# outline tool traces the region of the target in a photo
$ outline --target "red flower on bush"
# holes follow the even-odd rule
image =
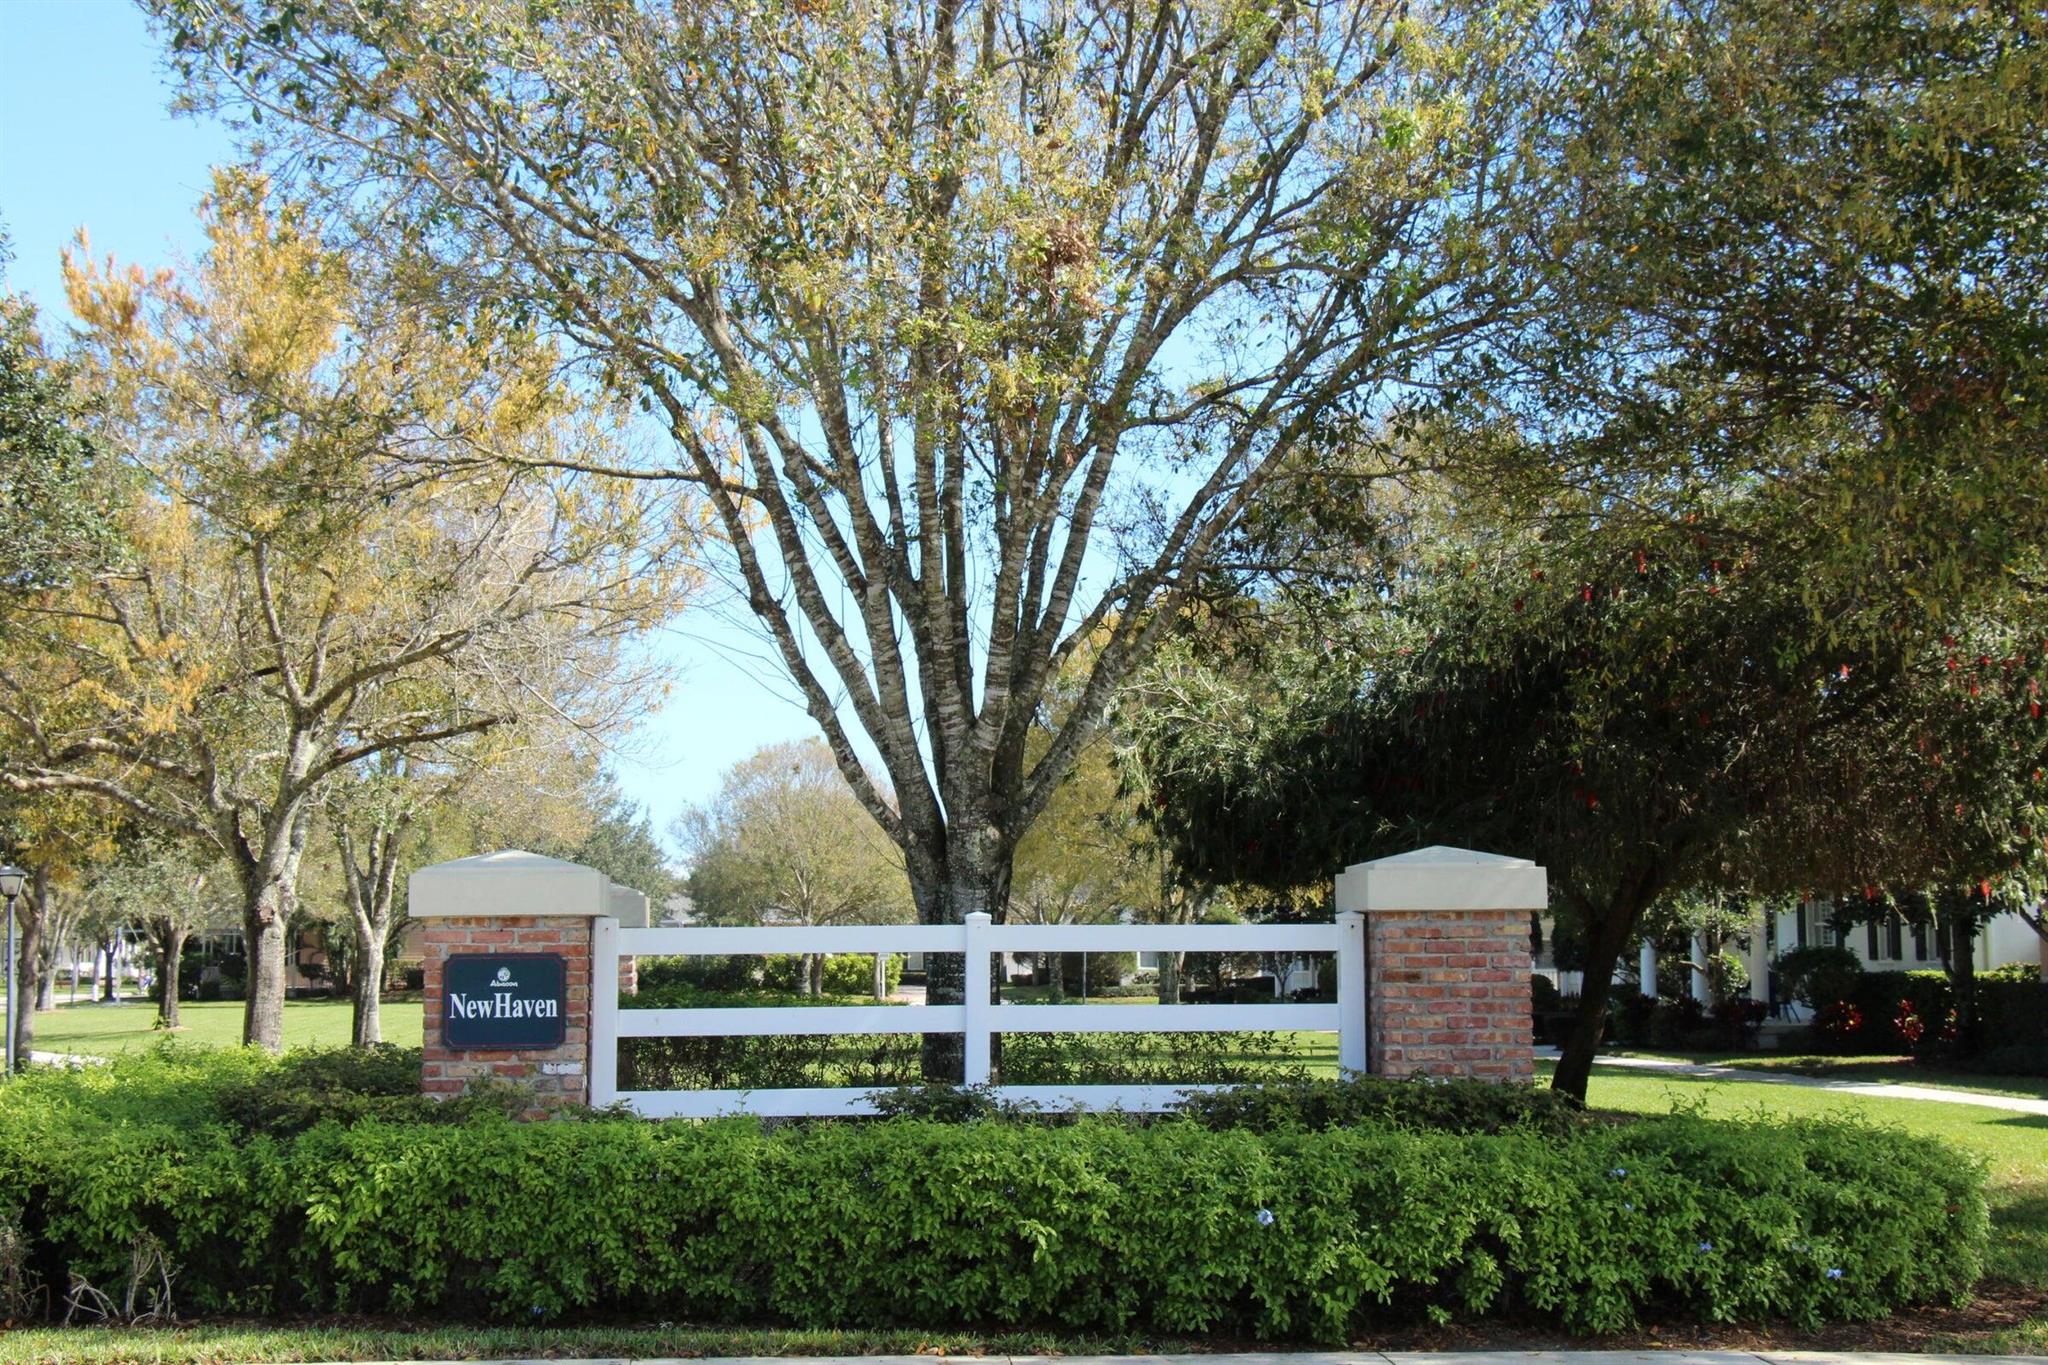
[[[1905,1041],[1909,1048],[1917,1048],[1926,1030],[1926,1025],[1910,998],[1900,1001],[1900,1010],[1894,1021],[1894,1029]]]
[[[1826,1039],[1836,1044],[1847,1044],[1859,1035],[1864,1025],[1864,1018],[1860,1008],[1848,1002],[1837,1002],[1821,1010],[1815,1019],[1815,1029]]]

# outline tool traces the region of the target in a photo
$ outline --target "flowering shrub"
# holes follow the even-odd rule
[[[1864,1029],[1864,1013],[1854,1004],[1839,1001],[1824,1008],[1817,1014],[1813,1024],[1813,1031],[1821,1045],[1836,1050],[1850,1051],[1858,1044]]]

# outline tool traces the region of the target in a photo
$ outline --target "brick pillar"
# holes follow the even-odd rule
[[[421,1090],[431,1095],[458,1095],[477,1079],[510,1080],[531,1091],[536,1101],[528,1116],[540,1116],[550,1108],[587,1103],[590,1068],[591,919],[575,917],[521,916],[436,919],[423,929],[426,1037],[423,1050]],[[560,955],[565,963],[567,1012],[561,1045],[549,1048],[504,1048],[454,1049],[443,1041],[445,965],[451,955]]]
[[[1337,878],[1336,908],[1365,915],[1368,1071],[1401,1078],[1420,1070],[1429,1074],[1527,1082],[1533,1075],[1528,913],[1547,907],[1545,870],[1526,860],[1438,847],[1352,866]]]
[[[593,983],[609,980],[592,957],[594,926],[609,921],[615,888],[596,870],[520,851],[505,851],[421,868],[409,881],[409,913],[421,922],[425,999],[421,1091],[436,1096],[459,1094],[479,1080],[509,1081],[531,1092],[530,1118],[589,1101],[592,1072]],[[451,973],[465,983],[451,990]]]

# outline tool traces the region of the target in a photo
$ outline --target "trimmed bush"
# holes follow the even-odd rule
[[[1293,1080],[1187,1095],[1177,1113],[1214,1130],[1241,1129],[1264,1132],[1370,1126],[1453,1133],[1496,1133],[1516,1129],[1563,1137],[1584,1125],[1586,1118],[1576,1100],[1550,1089],[1467,1080],[1398,1079],[1374,1076],[1342,1080]]]
[[[183,1312],[363,1311],[541,1317],[599,1311],[705,1322],[1222,1333],[1342,1343],[1377,1323],[1517,1311],[1548,1317],[1577,1332],[1624,1329],[1645,1312],[1710,1321],[1867,1319],[1916,1301],[1960,1299],[1979,1273],[1987,1226],[1981,1171],[1939,1143],[1845,1122],[1722,1123],[1686,1116],[1616,1125],[1464,1136],[1380,1127],[1217,1131],[1193,1121],[939,1124],[915,1119],[764,1127],[752,1121],[659,1124],[623,1119],[520,1124],[481,1112],[460,1123],[326,1122],[293,1136],[252,1135],[208,1113],[204,1090],[151,1117],[132,1098],[176,1080],[176,1062],[26,1080],[0,1097],[0,1189],[20,1208],[30,1264],[45,1283],[116,1283],[140,1238],[159,1238],[174,1268]]]

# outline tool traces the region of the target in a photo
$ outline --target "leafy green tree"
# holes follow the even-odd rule
[[[620,472],[692,483],[711,501],[729,540],[727,567],[864,807],[901,849],[924,921],[1006,911],[1016,848],[1099,725],[1117,686],[1149,652],[1278,462],[1344,441],[1406,405],[1458,353],[1487,349],[1544,313],[1570,174],[1556,132],[1584,22],[1573,10],[1477,0],[1419,10],[1393,0],[1311,0],[1274,9],[1096,3],[1056,10],[1002,0],[851,6],[780,0],[747,8],[526,8],[484,2],[307,7],[275,0],[153,0],[195,98],[248,112],[342,203],[377,199],[378,235],[439,263],[463,294],[550,319],[606,380],[643,401],[673,445]],[[1059,731],[1031,755],[1050,680],[1099,632],[1090,671]],[[958,999],[959,982],[941,973],[934,998]],[[927,1065],[957,1068],[937,1039]]]
[[[87,891],[88,902],[101,924],[147,930],[157,963],[154,987],[160,1029],[180,1028],[180,964],[190,934],[234,925],[237,899],[234,874],[211,845],[188,838],[168,837],[129,826],[117,854],[92,871]]]
[[[587,832],[573,844],[553,845],[565,859],[602,871],[616,883],[647,895],[656,912],[684,886],[658,839],[645,809],[627,798],[610,776],[602,774],[588,798],[594,817]]]
[[[1785,582],[1698,551],[1685,531],[1659,542],[1630,538],[1588,558],[1589,538],[1562,550],[1510,539],[1481,549],[1440,542],[1394,613],[1375,601],[1344,640],[1322,634],[1265,650],[1259,675],[1187,663],[1146,687],[1132,723],[1160,800],[1152,815],[1198,875],[1284,887],[1325,879],[1351,861],[1440,839],[1532,856],[1549,868],[1554,894],[1586,935],[1582,1010],[1557,1071],[1556,1087],[1582,1096],[1615,966],[1654,905],[1677,893],[1781,894],[1936,876],[1950,855],[1938,839],[1892,837],[1931,788],[1947,803],[1942,750],[1923,742],[1925,728],[1953,711],[1942,644],[1925,639],[1854,653],[1808,607],[1805,582]]]
[[[112,564],[120,553],[118,526],[111,509],[110,465],[87,433],[79,394],[63,367],[46,353],[37,332],[35,310],[24,300],[0,294],[0,610],[13,593],[66,581]],[[6,260],[6,240],[0,236],[0,265]]]
[[[224,172],[207,204],[208,253],[189,280],[67,262],[73,308],[83,323],[73,362],[102,396],[93,417],[100,448],[117,452],[136,486],[120,509],[129,558],[123,569],[25,597],[0,622],[0,712],[8,726],[0,777],[14,791],[72,790],[120,807],[160,831],[210,842],[236,870],[250,961],[245,1042],[280,1046],[287,927],[322,788],[357,765],[385,754],[423,750],[512,724],[529,708],[597,727],[629,715],[641,694],[619,640],[673,611],[689,578],[679,554],[695,528],[662,497],[613,479],[440,459],[484,451],[572,460],[615,433],[614,415],[571,392],[556,376],[554,352],[511,325],[451,335],[389,301],[321,243],[298,209],[274,203],[260,179]]]
[[[730,769],[713,801],[685,813],[677,822],[677,839],[689,852],[688,888],[699,916],[717,923],[794,923],[804,925],[896,923],[913,917],[909,885],[899,853],[845,783],[828,748],[816,741],[770,745]],[[811,996],[819,992],[824,955],[805,953],[799,976],[800,989]],[[886,996],[886,955],[876,955],[876,998]]]

